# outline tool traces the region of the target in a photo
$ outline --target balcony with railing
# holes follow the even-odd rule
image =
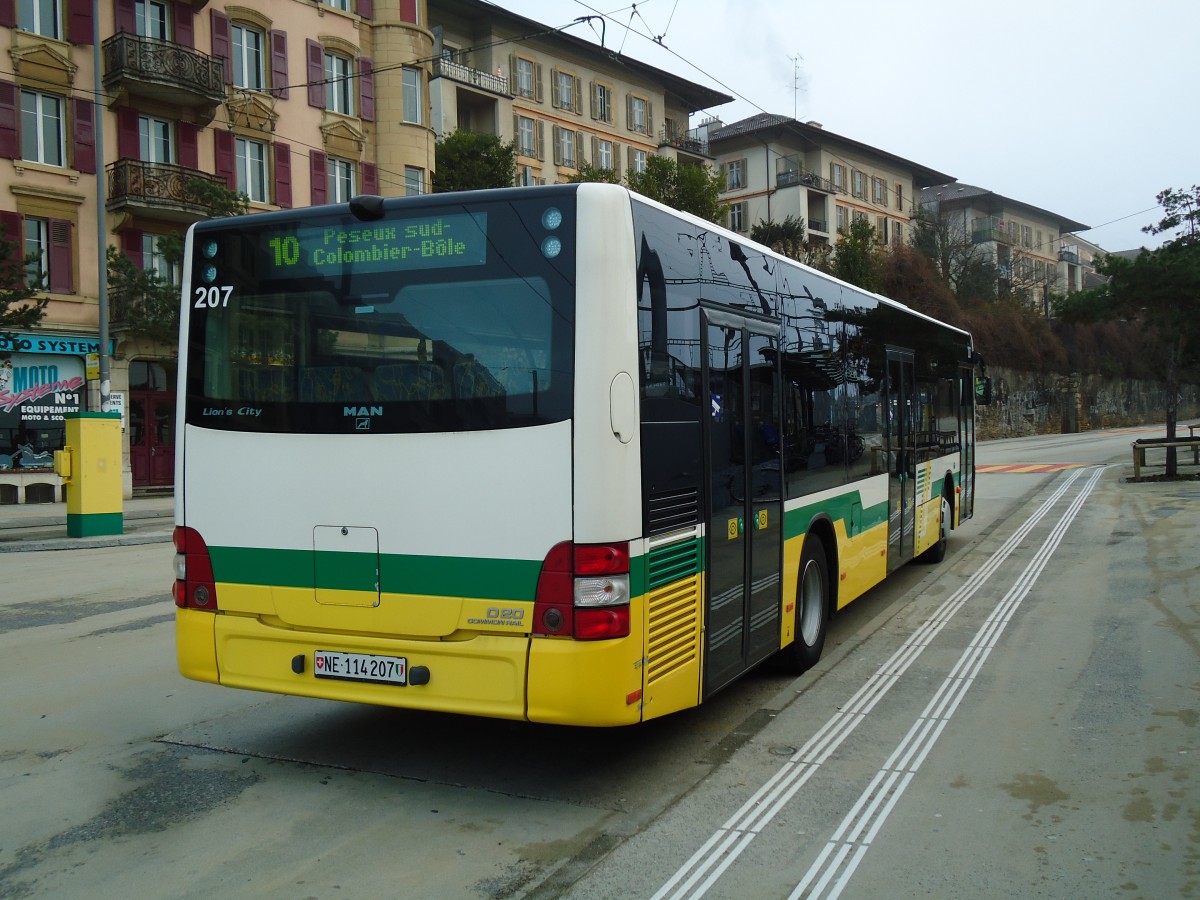
[[[451,59],[441,58],[433,61],[433,79],[445,78],[503,96],[510,96],[508,80],[502,76],[476,69],[465,64]]]
[[[674,128],[665,128],[659,134],[659,146],[670,146],[689,153],[705,156],[709,156],[709,148],[707,140],[701,139],[695,132]]]
[[[224,64],[222,60],[177,43],[138,36],[122,32],[103,42],[104,71],[103,83],[106,90],[163,102],[194,111],[201,124],[211,121],[218,106],[225,100]]]
[[[1000,226],[985,226],[987,225],[973,228],[971,237],[972,243],[979,244],[993,242],[1004,244],[1009,244],[1013,243],[1013,237],[1006,232]]]
[[[196,179],[227,188],[226,179],[202,171],[172,164],[146,162],[138,160],[121,159],[106,167],[107,205],[108,210],[135,212],[148,218],[164,221],[189,223],[209,215],[209,209],[195,196],[190,187],[191,182]]]
[[[790,156],[777,159],[776,164],[776,187],[780,189],[796,185],[800,185],[833,194],[836,190],[832,182],[805,168],[800,157]]]
[[[1058,260],[1070,264],[1079,265],[1079,255],[1076,249],[1072,248],[1063,248],[1058,251]]]

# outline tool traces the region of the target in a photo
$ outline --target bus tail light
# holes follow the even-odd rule
[[[564,541],[551,549],[544,562],[539,578],[535,602],[533,630],[535,634],[571,636],[579,640],[594,640],[624,637],[630,634],[630,569],[628,544],[592,545],[576,545]]]
[[[218,609],[217,596],[210,555],[206,544],[200,534],[194,529],[176,525],[172,538],[176,550],[175,565],[176,578],[172,592],[176,607],[214,611]]]

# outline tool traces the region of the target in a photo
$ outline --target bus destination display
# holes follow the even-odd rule
[[[305,226],[264,235],[263,258],[266,278],[295,276],[359,274],[478,265],[486,263],[486,213],[461,213],[377,223],[340,222],[322,226]]]

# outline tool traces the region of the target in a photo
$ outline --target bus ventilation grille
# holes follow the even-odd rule
[[[663,492],[650,495],[648,505],[648,537],[680,529],[693,527],[699,524],[699,495],[696,488]]]
[[[701,542],[694,535],[685,539],[650,550],[648,562],[648,632],[647,683],[652,684],[675,671],[697,661],[699,652],[701,579]]]

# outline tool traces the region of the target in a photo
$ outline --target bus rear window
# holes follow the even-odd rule
[[[572,362],[573,282],[567,259],[546,259],[525,224],[511,222],[522,210],[491,208],[485,220],[489,223],[486,255],[476,242],[464,264],[385,267],[373,261],[352,271],[304,272],[302,278],[287,278],[287,267],[272,263],[273,247],[280,239],[269,230],[256,237],[230,232],[216,235],[231,248],[217,253],[216,304],[194,304],[189,327],[188,424],[231,430],[313,433],[463,431],[535,425],[569,418],[573,384]],[[498,233],[493,224],[508,216],[509,226]],[[194,275],[206,263],[195,253]]]

